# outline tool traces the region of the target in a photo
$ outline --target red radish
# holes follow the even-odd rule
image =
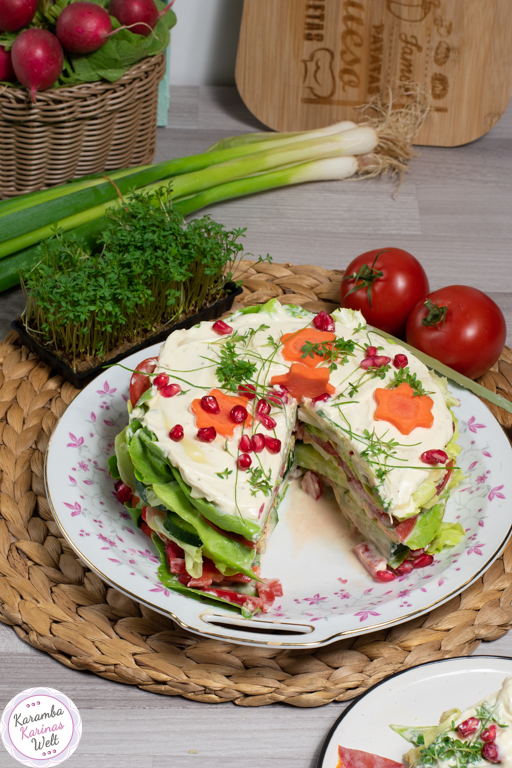
[[[16,76],[12,64],[11,57],[11,53],[5,50],[4,46],[0,46],[0,81],[9,82],[15,82]]]
[[[65,7],[58,18],[56,26],[56,35],[65,50],[75,54],[87,54],[98,50],[107,40],[112,30],[112,25],[109,13],[98,4],[84,0],[78,0]]]
[[[159,12],[153,0],[111,0],[109,7],[109,13],[117,19],[123,26],[130,27],[131,31],[139,35],[147,36],[155,26],[159,18],[162,16],[172,7],[174,0],[171,1],[163,11]]]
[[[37,9],[38,0],[0,0],[0,29],[9,32],[14,32],[19,30],[31,22]]]
[[[12,64],[18,80],[30,90],[32,102],[35,102],[35,93],[50,87],[57,81],[62,71],[63,63],[63,50],[57,38],[49,31],[37,28],[23,30],[16,38],[12,47]]]

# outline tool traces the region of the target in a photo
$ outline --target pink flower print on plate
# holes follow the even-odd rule
[[[505,499],[506,498],[504,494],[500,492],[504,487],[505,486],[501,485],[491,489],[488,496],[489,501],[491,501],[495,498]]]
[[[116,388],[110,388],[108,382],[109,381],[105,381],[103,387],[103,389],[99,390],[97,390],[97,393],[103,396],[108,394],[112,394],[116,392]]]
[[[472,554],[473,552],[478,555],[481,556],[483,555],[481,548],[485,546],[485,543],[477,543],[472,546],[467,552],[468,555]]]
[[[476,433],[478,428],[479,429],[486,428],[486,425],[478,423],[476,423],[476,420],[474,416],[471,416],[467,424],[468,428],[472,433]]]
[[[68,443],[67,442],[67,447],[72,447],[77,448],[83,445],[84,441],[84,437],[77,437],[69,431],[69,438],[70,438],[72,442]]]
[[[304,602],[308,602],[310,606],[315,605],[327,599],[326,597],[322,597],[321,598],[319,594],[317,594],[313,596],[315,597],[309,597],[304,598]]]
[[[358,621],[362,622],[368,619],[369,616],[377,616],[381,615],[377,612],[373,611],[361,611],[363,612],[358,612],[354,615],[360,617]]]
[[[475,461],[468,467],[468,471],[471,471],[477,466],[478,462],[479,461]]]
[[[71,510],[72,510],[71,516],[74,517],[81,514],[82,510],[81,505],[77,502],[74,503],[76,504],[72,504],[64,502],[64,505]]]
[[[170,593],[162,584],[158,584],[155,588],[148,590],[151,592],[162,592],[165,596],[169,597]]]

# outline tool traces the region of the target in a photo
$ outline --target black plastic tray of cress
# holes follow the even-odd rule
[[[120,363],[124,358],[141,351],[154,344],[163,343],[172,332],[179,330],[186,330],[203,321],[215,320],[231,309],[235,300],[243,291],[242,287],[234,282],[228,282],[225,286],[225,295],[220,299],[194,315],[188,317],[159,332],[148,337],[139,343],[125,350],[120,354],[94,367],[80,373],[76,372],[59,357],[40,344],[31,336],[27,332],[22,320],[18,319],[11,322],[11,326],[18,334],[23,344],[35,354],[55,372],[71,383],[76,389],[82,389],[108,367]]]

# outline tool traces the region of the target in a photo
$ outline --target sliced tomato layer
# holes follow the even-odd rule
[[[151,383],[150,376],[144,374],[153,373],[157,365],[158,361],[157,357],[149,358],[139,363],[131,377],[129,388],[129,395],[132,406],[135,406],[143,393],[149,388]]]
[[[338,747],[339,761],[337,768],[403,768],[403,764],[384,757],[358,750],[351,749],[340,746]]]

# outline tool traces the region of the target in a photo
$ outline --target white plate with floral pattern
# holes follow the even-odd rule
[[[492,656],[474,656],[440,660],[423,664],[397,673],[374,686],[355,700],[339,717],[325,740],[316,768],[338,768],[338,746],[368,752],[402,763],[402,757],[412,746],[388,726],[392,724],[417,727],[438,724],[441,714],[447,710],[457,708],[463,711],[500,689],[505,678],[512,675],[512,658]]]
[[[130,374],[123,368],[113,367],[82,391],[63,415],[51,439],[46,460],[47,494],[55,517],[68,541],[84,562],[111,585],[173,619],[183,627],[203,635],[250,644],[266,644],[284,647],[319,647],[342,637],[360,635],[382,627],[392,626],[422,614],[450,599],[479,577],[499,555],[510,536],[512,524],[511,492],[512,449],[500,426],[482,402],[466,390],[450,386],[461,405],[455,411],[459,424],[462,453],[458,464],[467,476],[448,501],[445,520],[463,524],[467,535],[459,545],[438,555],[432,565],[386,584],[374,583],[351,552],[354,542],[333,501],[323,496],[317,503],[305,495],[297,483],[291,485],[279,510],[280,519],[262,559],[262,576],[281,578],[284,592],[269,613],[247,620],[227,608],[197,601],[168,590],[157,580],[158,557],[153,543],[133,524],[128,512],[114,497],[114,484],[108,473],[107,461],[114,451],[114,437],[128,422],[126,407]],[[141,361],[141,354],[126,359],[125,366],[132,369]],[[157,346],[143,352],[145,358],[159,353]]]

